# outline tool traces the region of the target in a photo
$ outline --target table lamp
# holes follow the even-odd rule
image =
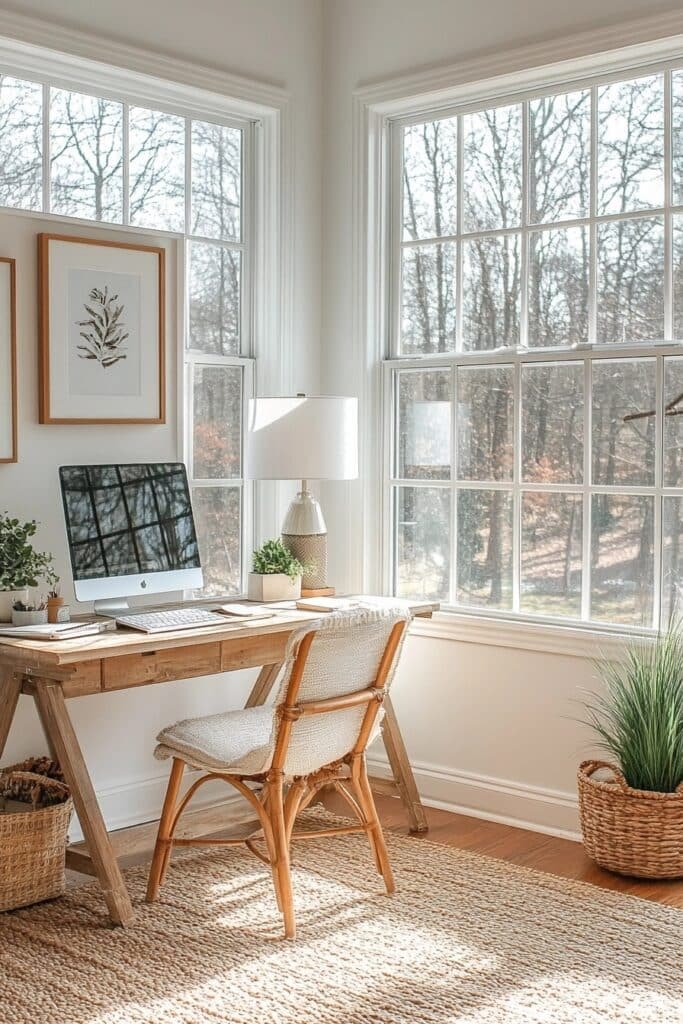
[[[257,480],[301,480],[301,489],[290,505],[282,526],[282,541],[308,569],[302,580],[302,591],[307,596],[326,596],[335,592],[327,583],[327,530],[320,504],[307,488],[309,480],[349,480],[358,477],[358,404],[356,398],[307,396],[300,394],[294,397],[259,397],[249,401],[248,426],[246,452],[246,477]]]

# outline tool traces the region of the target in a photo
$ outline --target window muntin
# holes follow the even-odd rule
[[[39,84],[0,72],[0,206],[113,225],[175,233],[184,241],[185,291],[178,315],[185,309],[184,374],[185,450],[208,594],[243,591],[244,554],[250,547],[252,497],[241,476],[244,410],[254,380],[250,333],[252,290],[250,277],[253,215],[250,206],[253,166],[253,122],[220,123],[135,102],[132,97],[98,96],[47,83]]]
[[[402,163],[392,203],[392,228],[390,354],[386,367],[390,450],[387,479],[391,532],[387,584],[397,595],[433,597],[448,605],[524,616],[602,622],[648,629],[666,621],[683,599],[683,562],[677,532],[683,506],[683,472],[680,468],[683,422],[683,357],[677,356],[683,334],[683,69],[659,70],[539,96],[456,113],[419,123],[393,123],[391,154]],[[441,433],[450,428],[450,447],[441,441],[435,413],[408,416],[410,402],[441,406]],[[407,462],[406,446],[422,458]],[[430,463],[429,446],[440,453]]]

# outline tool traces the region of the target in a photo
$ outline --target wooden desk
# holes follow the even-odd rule
[[[66,703],[69,698],[250,668],[262,668],[245,706],[254,706],[266,702],[283,664],[288,637],[298,626],[317,617],[311,612],[279,611],[276,618],[250,623],[229,623],[222,626],[156,634],[127,630],[53,643],[0,638],[0,759],[2,755],[21,692],[33,696],[52,756],[59,761],[69,785],[88,851],[67,849],[68,867],[98,877],[112,922],[125,926],[133,919],[133,911]],[[426,820],[391,701],[389,697],[384,701],[383,737],[394,777],[393,790],[404,802],[413,832],[426,832]],[[392,602],[404,604],[415,615],[429,617],[438,606],[430,603]],[[378,597],[367,602],[383,603]]]

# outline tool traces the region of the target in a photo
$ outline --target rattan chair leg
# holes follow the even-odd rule
[[[365,755],[353,759],[351,766],[352,779],[355,787],[362,799],[362,806],[369,824],[368,835],[378,865],[378,869],[384,880],[388,895],[395,892],[396,887],[382,830],[368,778]]]
[[[273,833],[275,852],[276,894],[279,898],[279,903],[284,922],[285,937],[294,939],[296,934],[296,925],[291,882],[289,848],[285,822],[283,773],[273,771],[268,781],[268,800],[267,805]]]
[[[145,902],[151,903],[157,898],[159,887],[163,883],[170,858],[172,847],[172,827],[177,799],[185,766],[184,762],[178,758],[174,758],[159,825],[153,858],[151,863]]]
[[[278,869],[278,855],[273,841],[272,849],[269,849],[270,861],[270,871],[272,875],[272,887],[275,892],[275,901],[281,913],[283,912],[283,900],[280,894],[280,873]],[[262,789],[261,802],[264,810],[271,820],[270,808],[273,806],[270,801],[270,792],[268,783],[266,782]],[[274,831],[272,824],[270,828]]]
[[[290,849],[290,861],[291,859],[291,839],[296,819],[304,799],[308,791],[309,782],[306,778],[293,783],[290,787],[286,797],[284,810],[285,816],[285,824],[288,846]]]

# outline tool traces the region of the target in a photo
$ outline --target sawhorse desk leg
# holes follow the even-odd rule
[[[392,770],[396,791],[404,806],[409,818],[411,833],[425,833],[428,829],[426,815],[420,797],[391,699],[388,695],[384,701],[384,715],[382,721],[382,736]],[[281,663],[263,666],[247,700],[246,707],[251,707],[263,704],[268,698],[283,666]]]
[[[0,668],[0,759],[2,757],[11,725],[15,715],[22,684],[20,676],[11,669]]]
[[[94,873],[100,882],[111,920],[114,924],[125,926],[133,920],[133,908],[102,815],[91,779],[67,709],[61,685],[47,680],[33,680],[30,687],[50,747],[59,762],[70,790],[86,842]]]

